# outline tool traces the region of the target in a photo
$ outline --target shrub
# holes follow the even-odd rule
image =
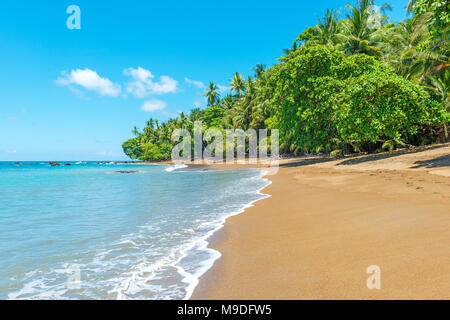
[[[395,74],[393,69],[372,57],[360,55],[347,56],[331,47],[316,45],[305,45],[292,53],[280,64],[266,71],[265,92],[270,98],[270,104],[274,111],[272,118],[265,122],[272,128],[279,128],[281,143],[288,145],[293,143],[306,152],[329,151],[339,149],[343,145],[358,150],[368,145],[393,139],[407,141],[414,138],[420,127],[440,123],[444,114],[441,106],[429,99],[428,93],[421,87]]]

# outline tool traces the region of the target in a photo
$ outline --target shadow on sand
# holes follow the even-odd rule
[[[336,165],[351,165],[373,161],[391,158],[406,154],[412,154],[446,147],[450,146],[450,143],[436,145],[432,146],[416,147],[406,149],[402,149],[391,152],[363,155],[355,155],[347,156],[339,163]],[[325,156],[324,156],[322,157],[302,158],[295,161],[280,164],[280,167],[298,167],[339,160]],[[430,168],[441,166],[449,166],[450,159],[450,155],[446,155],[437,158],[425,161],[417,161],[415,166],[412,168],[417,168],[426,166]]]
[[[402,149],[391,152],[387,152],[376,154],[371,155],[367,155],[342,161],[342,162],[337,165],[349,165],[367,162],[391,158],[406,154],[413,154],[429,150],[432,150],[442,148],[449,146],[449,144],[443,144],[439,145],[420,147],[415,147],[406,149]]]
[[[313,164],[327,162],[331,161],[335,161],[337,159],[330,158],[325,156],[321,157],[317,156],[319,157],[309,158],[303,158],[296,161],[284,163],[279,165],[281,167],[297,167],[311,165]]]
[[[413,164],[416,164],[410,168],[419,168],[423,167],[428,168],[447,167],[450,167],[450,154],[448,155],[441,156],[433,159],[421,161],[417,161]]]

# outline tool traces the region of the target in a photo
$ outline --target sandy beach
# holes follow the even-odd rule
[[[229,218],[224,226],[213,238],[210,246],[220,251],[223,255],[202,278],[193,295],[192,299],[450,299],[450,145],[446,144],[408,151],[353,157],[339,160],[306,158],[283,160],[276,175],[267,176],[273,183],[262,191],[272,196],[260,201],[240,215]],[[372,264],[381,268],[381,290],[369,290],[365,284],[369,275],[366,271]],[[215,169],[238,168],[243,166],[213,165]]]

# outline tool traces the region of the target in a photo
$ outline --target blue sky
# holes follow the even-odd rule
[[[150,117],[166,120],[181,111],[188,111],[197,105],[202,105],[203,84],[213,81],[223,86],[227,85],[232,74],[237,71],[247,76],[253,74],[252,68],[260,62],[270,67],[302,30],[317,23],[317,18],[328,8],[343,8],[351,0],[282,1],[234,1],[153,1],[131,0],[123,1],[47,0],[28,2],[25,6],[22,1],[2,0],[0,7],[0,142],[0,160],[125,160],[121,150],[121,143],[132,136],[131,130],[135,125],[141,129]],[[74,4],[81,8],[81,30],[69,30],[66,25],[68,6]],[[406,18],[405,6],[409,0],[390,0],[393,10],[389,15],[394,22]]]

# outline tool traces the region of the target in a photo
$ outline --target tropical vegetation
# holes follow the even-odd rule
[[[187,129],[193,136],[194,122],[201,121],[203,131],[209,128],[216,128],[224,132],[228,129],[278,129],[280,133],[281,152],[286,154],[313,153],[329,153],[333,155],[356,152],[371,152],[411,145],[421,145],[441,141],[448,141],[448,128],[450,117],[450,103],[449,99],[450,73],[448,28],[450,24],[449,2],[437,0],[411,0],[407,8],[411,18],[400,22],[391,22],[387,14],[391,7],[387,4],[375,6],[374,0],[358,0],[353,4],[348,4],[341,15],[341,10],[329,9],[316,25],[301,32],[290,48],[283,50],[284,54],[272,68],[259,64],[254,69],[254,75],[246,77],[237,72],[232,75],[229,85],[230,93],[222,97],[217,85],[212,82],[205,89],[206,107],[192,109],[189,114],[180,113],[178,117],[162,123],[150,118],[143,130],[133,129],[134,137],[123,143],[123,150],[131,159],[148,160],[170,159],[172,147],[178,141],[172,141],[172,133],[177,128]]]

